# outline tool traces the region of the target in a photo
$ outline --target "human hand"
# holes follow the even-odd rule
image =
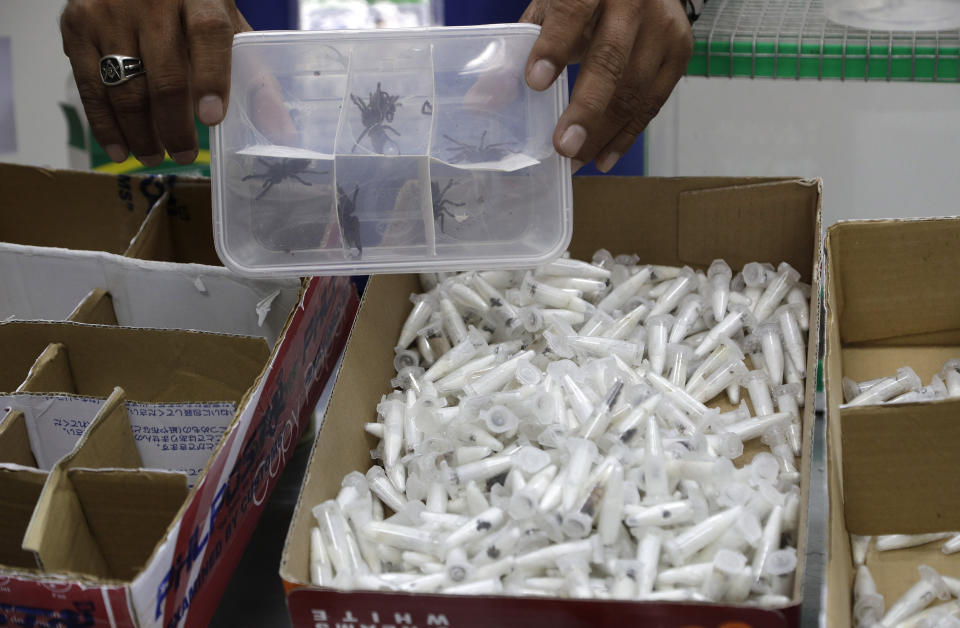
[[[231,47],[234,33],[251,30],[232,0],[70,0],[60,18],[64,52],[70,59],[80,96],[94,137],[113,161],[122,162],[130,152],[146,166],[157,166],[163,159],[165,150],[179,164],[193,163],[199,153],[193,113],[206,125],[218,125],[225,115],[229,93]],[[100,77],[100,58],[108,53],[142,58],[146,73],[117,86],[105,86]]]
[[[683,0],[533,0],[520,20],[542,25],[542,31],[529,57],[526,72],[527,83],[532,89],[545,90],[553,83],[566,65],[582,61],[569,106],[561,117],[554,134],[554,144],[558,152],[574,160],[574,170],[595,158],[598,170],[606,172],[611,169],[658,112],[685,71],[692,52],[693,39]]]

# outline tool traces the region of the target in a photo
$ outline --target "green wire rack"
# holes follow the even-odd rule
[[[687,71],[690,76],[727,77],[945,82],[960,82],[960,31],[918,32],[869,31],[841,26],[826,19],[822,0],[709,0],[693,29],[695,41],[693,56]]]

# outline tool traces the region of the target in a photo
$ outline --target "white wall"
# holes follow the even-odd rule
[[[789,175],[818,176],[824,179],[824,225],[843,218],[960,215],[960,89],[955,85],[940,84],[704,78],[684,78],[648,132],[648,174],[662,176],[725,175]]]
[[[60,167],[68,166],[67,125],[59,104],[66,99],[66,86],[72,79],[69,62],[62,50],[58,19],[66,0],[0,0],[0,37],[10,37],[13,75],[14,106],[17,140],[17,152],[0,153],[0,161]]]

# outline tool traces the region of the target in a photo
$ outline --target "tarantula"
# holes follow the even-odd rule
[[[351,101],[360,109],[361,121],[364,129],[356,140],[353,151],[368,134],[376,152],[383,153],[387,142],[397,144],[387,136],[387,130],[399,137],[401,133],[387,124],[393,121],[398,107],[403,106],[398,102],[399,96],[392,95],[382,89],[381,85],[378,81],[376,91],[371,93],[367,101],[353,94],[350,95]]]
[[[313,184],[297,175],[305,174],[326,175],[327,171],[320,172],[308,170],[311,160],[307,159],[280,159],[274,163],[270,163],[266,159],[258,157],[256,161],[266,168],[266,172],[247,175],[242,177],[241,181],[256,180],[263,179],[260,193],[254,199],[259,200],[275,185],[286,179],[294,179],[303,185],[308,187]]]
[[[362,246],[360,236],[360,226],[359,219],[355,216],[356,208],[356,202],[360,186],[356,186],[351,198],[340,186],[337,186],[338,199],[337,206],[337,211],[343,239],[348,248],[353,249],[357,249],[358,253],[362,256]]]
[[[447,150],[452,153],[449,163],[460,163],[465,162],[472,163],[492,161],[498,161],[508,154],[517,152],[503,147],[512,145],[511,141],[485,145],[486,130],[481,135],[479,145],[471,145],[457,140],[445,134],[442,136],[456,146]]]
[[[445,215],[455,219],[455,215],[447,206],[462,207],[467,203],[463,202],[456,202],[446,199],[445,195],[454,184],[454,180],[452,179],[441,189],[438,183],[434,181],[431,182],[431,187],[433,202],[433,213],[435,221],[439,223],[440,231],[446,234],[445,227]]]

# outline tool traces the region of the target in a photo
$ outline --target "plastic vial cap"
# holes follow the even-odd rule
[[[494,433],[505,433],[517,428],[519,423],[519,419],[514,413],[504,406],[500,405],[494,405],[488,410],[481,412],[481,417],[490,431]]]
[[[611,268],[611,274],[610,281],[615,286],[620,285],[631,277],[631,274],[629,268],[623,264],[615,263]]]
[[[593,522],[592,518],[588,515],[579,511],[566,514],[561,527],[562,532],[567,536],[574,539],[579,539],[584,538],[588,535],[592,528]]]
[[[540,309],[534,306],[528,306],[520,309],[518,313],[523,326],[525,330],[532,333],[540,330],[544,327],[545,321],[544,317]]]
[[[714,259],[707,271],[707,277],[712,279],[714,276],[721,275],[725,275],[728,281],[732,278],[732,270],[725,260],[721,259]]]
[[[779,464],[775,456],[766,452],[760,452],[755,455],[750,464],[750,477],[758,483],[772,483],[776,481],[779,473]]]
[[[795,397],[800,394],[802,388],[800,382],[795,382],[772,386],[771,392],[774,397],[782,397],[786,396]]]
[[[907,366],[897,370],[897,380],[903,384],[905,390],[912,391],[916,390],[922,387],[922,380],[911,367]]]
[[[744,265],[742,272],[744,282],[749,287],[761,287],[766,284],[767,278],[766,271],[762,264],[756,262],[752,262]]]
[[[739,574],[746,566],[747,560],[743,553],[725,549],[719,549],[714,557],[713,564],[717,570],[729,575]]]
[[[921,579],[927,581],[930,585],[933,592],[936,597],[942,600],[950,599],[950,591],[941,575],[934,569],[927,565],[920,565],[918,569]]]
[[[734,459],[738,458],[743,454],[744,448],[743,442],[739,436],[731,432],[724,432],[720,434],[720,443],[717,449],[718,454],[727,459]]]
[[[674,316],[670,314],[653,315],[646,319],[645,324],[648,329],[651,329],[657,327],[666,327],[668,328],[672,326],[674,321]]]
[[[607,249],[598,249],[592,257],[592,263],[602,268],[609,268],[616,262],[614,257]]]
[[[535,473],[541,470],[551,463],[551,455],[543,450],[533,446],[523,446],[513,454],[513,462],[523,472],[529,474]]]
[[[778,265],[777,270],[778,274],[784,274],[790,279],[792,283],[797,283],[800,279],[800,273],[795,269],[787,262],[782,262]]]
[[[362,494],[369,490],[369,484],[364,474],[357,471],[355,471],[346,475],[341,482],[341,487],[353,487],[361,494]]]
[[[394,362],[393,362],[395,370],[399,371],[407,367],[415,367],[419,366],[420,355],[416,352],[411,350],[397,348]]]
[[[541,381],[543,373],[526,358],[517,362],[515,373],[515,377],[520,384],[527,385],[536,385]]]
[[[795,548],[786,548],[771,552],[765,561],[763,571],[767,574],[775,576],[780,576],[787,575],[795,571],[797,564],[797,557]]]
[[[860,384],[851,378],[846,376],[842,377],[842,385],[845,402],[848,402],[858,396],[862,391]]]

